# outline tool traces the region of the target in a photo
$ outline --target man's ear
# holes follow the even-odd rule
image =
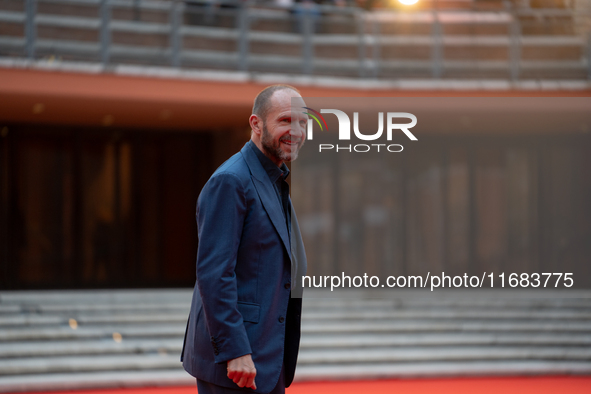
[[[262,133],[263,125],[262,119],[258,116],[254,114],[252,114],[249,119],[249,122],[252,130],[256,135],[260,137]]]

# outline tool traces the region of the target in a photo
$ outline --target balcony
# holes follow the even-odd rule
[[[233,71],[237,75],[279,74],[294,77],[335,77],[367,81],[384,81],[416,79],[443,80],[538,80],[585,81],[591,76],[590,55],[591,20],[584,10],[575,8],[532,8],[526,5],[485,1],[444,0],[417,5],[413,8],[394,7],[368,10],[357,7],[297,3],[287,9],[271,3],[225,1],[63,0],[2,0],[0,4],[0,60],[3,65],[30,63],[77,68],[98,72],[124,68],[142,70],[156,67],[159,75],[211,70]]]

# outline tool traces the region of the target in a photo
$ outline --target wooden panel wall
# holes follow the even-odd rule
[[[589,134],[574,133],[557,136],[432,136],[425,138],[409,153],[390,154],[378,160],[344,152],[326,154],[326,163],[295,166],[292,195],[304,236],[311,275],[379,275],[384,279],[389,275],[420,275],[444,273],[451,275],[494,273],[574,272],[576,287],[591,287],[591,178],[588,171],[591,163],[591,138]]]
[[[194,285],[197,238],[195,220],[195,204],[199,192],[221,159],[215,157],[214,139],[211,133],[172,133],[134,132],[122,129],[101,129],[15,125],[9,125],[7,134],[2,140],[2,197],[4,207],[2,221],[2,243],[0,287],[4,289],[190,286]]]

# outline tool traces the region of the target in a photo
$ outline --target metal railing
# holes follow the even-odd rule
[[[513,79],[532,78],[591,79],[591,36],[589,23],[581,23],[581,14],[569,9],[513,9],[507,6],[491,11],[469,9],[426,8],[414,11],[394,10],[365,11],[359,8],[297,5],[290,9],[248,2],[205,2],[126,0],[23,0],[21,12],[17,6],[0,8],[0,22],[6,26],[0,34],[0,55],[33,59],[42,58],[98,62],[107,67],[118,64],[143,64],[185,68],[218,69],[311,75],[350,76],[365,78],[398,78],[402,77],[457,78],[485,77]]]

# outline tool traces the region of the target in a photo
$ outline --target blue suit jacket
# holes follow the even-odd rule
[[[293,381],[299,345],[300,333],[301,298],[290,297],[290,293],[301,289],[296,280],[306,273],[306,259],[296,217],[292,209],[292,229],[290,238],[282,208],[270,179],[252,148],[247,145],[218,168],[203,188],[197,203],[197,219],[199,239],[197,258],[197,279],[181,358],[185,370],[195,377],[224,387],[239,388],[227,375],[227,361],[251,353],[257,372],[255,380],[258,393],[268,393],[276,386],[284,362],[286,387]]]

